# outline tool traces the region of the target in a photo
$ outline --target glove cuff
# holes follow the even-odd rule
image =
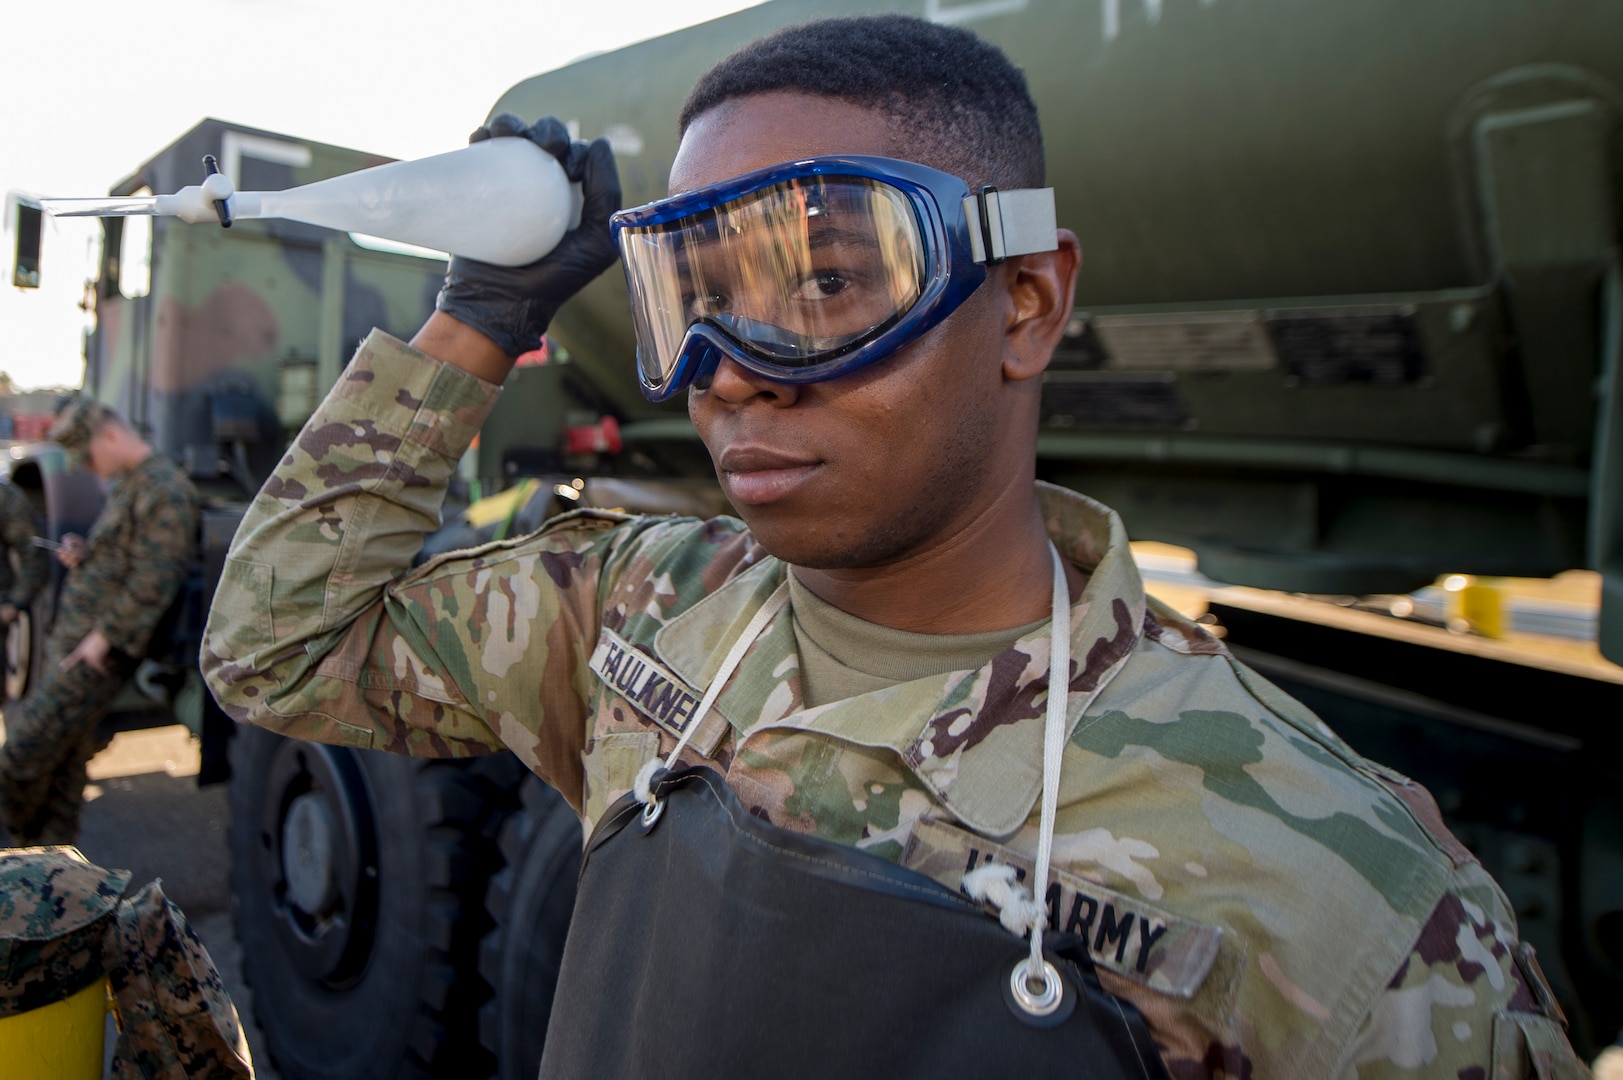
[[[484,335],[497,345],[511,359],[537,348],[550,320],[550,313],[543,313],[534,302],[490,298],[488,291],[482,296],[470,296],[458,287],[458,283],[448,280],[437,295],[436,308]]]

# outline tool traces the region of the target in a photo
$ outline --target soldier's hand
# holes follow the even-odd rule
[[[5,603],[0,603],[0,625],[10,626],[17,620],[18,614],[18,609],[16,605],[7,602]]]
[[[558,159],[570,181],[582,183],[583,205],[580,226],[566,234],[555,249],[537,262],[516,269],[453,256],[436,308],[487,336],[510,358],[539,347],[540,338],[562,304],[616,261],[617,251],[609,229],[609,219],[621,206],[621,187],[608,140],[600,138],[589,144],[571,140],[564,124],[548,116],[529,126],[513,114],[501,114],[474,132],[469,142],[505,137],[528,138]]]
[[[63,535],[60,548],[55,552],[58,559],[68,570],[74,570],[79,566],[83,559],[85,548],[84,538],[77,534],[69,533]]]
[[[110,651],[110,643],[99,629],[95,629],[85,636],[72,652],[60,662],[59,669],[65,672],[70,671],[81,662],[100,674],[107,674],[106,659]]]

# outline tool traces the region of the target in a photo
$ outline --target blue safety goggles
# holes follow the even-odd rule
[[[875,363],[914,341],[957,309],[985,281],[985,266],[1013,256],[1057,247],[1052,189],[971,191],[962,179],[916,163],[870,156],[813,158],[780,164],[614,215],[612,226],[626,275],[636,335],[639,379],[646,398],[663,401],[698,380],[704,386],[724,356],[766,379],[799,384],[835,378]]]

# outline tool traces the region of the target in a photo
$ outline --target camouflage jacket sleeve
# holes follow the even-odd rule
[[[1445,845],[1455,846],[1456,884],[1436,905],[1407,956],[1374,1004],[1348,1048],[1340,1076],[1347,1080],[1417,1080],[1435,1077],[1462,1080],[1583,1080],[1589,1075],[1565,1036],[1565,1019],[1539,967],[1531,947],[1519,942],[1514,918],[1494,881],[1445,829],[1437,834]]]
[[[144,655],[153,632],[178,594],[196,549],[197,510],[191,483],[170,463],[154,457],[131,472],[121,483],[130,485],[117,507],[126,520],[112,523],[117,534],[103,540],[121,548],[117,558],[98,558],[96,550],[100,521],[91,538],[92,549],[80,571],[108,577],[88,593],[105,598],[105,608],[95,622],[112,646],[131,656]]]
[[[571,777],[549,777],[553,764],[577,774],[585,727],[581,671],[599,620],[596,584],[607,550],[617,542],[622,515],[579,514],[536,534],[445,555],[408,574],[424,533],[437,528],[447,479],[494,402],[499,389],[376,332],[370,336],[257,497],[236,536],[212,605],[201,661],[209,685],[228,715],[300,738],[431,756],[461,756],[511,746],[542,775],[568,787]]]
[[[0,485],[0,542],[16,556],[17,566],[15,576],[6,568],[10,583],[0,600],[25,609],[49,576],[49,554],[32,543],[36,524],[33,510],[25,495],[14,486],[7,483]]]

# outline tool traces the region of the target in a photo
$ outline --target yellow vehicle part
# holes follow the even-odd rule
[[[481,499],[470,505],[464,513],[465,519],[477,529],[493,524],[503,523],[496,538],[502,539],[516,514],[522,509],[536,489],[539,482],[533,479],[527,479],[507,490]]]

